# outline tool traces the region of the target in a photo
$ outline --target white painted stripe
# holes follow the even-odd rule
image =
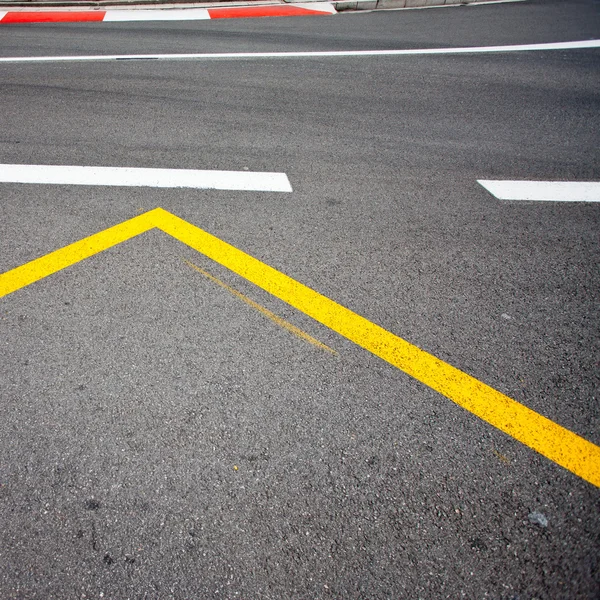
[[[7,14],[8,11],[0,11],[0,21],[1,21],[3,17]]]
[[[105,61],[124,60],[221,60],[297,58],[360,57],[387,56],[443,55],[502,53],[533,51],[567,50],[580,49],[595,49],[600,48],[600,40],[585,40],[580,41],[523,45],[447,48],[387,50],[345,51],[321,51],[238,53],[190,54],[155,54],[121,55],[45,56],[23,57],[0,57],[0,63],[55,62]]]
[[[290,3],[290,6],[297,7],[320,12],[324,12],[330,14],[338,14],[333,3],[327,2],[320,2],[316,2],[296,3],[297,2]],[[373,1],[371,0],[364,0],[367,1]]]
[[[190,8],[188,9],[169,9],[159,10],[155,9],[145,10],[130,10],[126,9],[120,10],[107,10],[103,22],[109,22],[152,21],[169,21],[192,20],[204,20],[211,19],[207,9],[201,8]]]
[[[568,182],[534,181],[488,180],[478,180],[479,184],[500,200],[525,201],[583,202],[600,202],[600,182]]]
[[[285,173],[203,170],[135,168],[68,166],[31,165],[0,164],[0,182],[11,183],[81,185],[104,186],[121,186],[175,188],[187,188],[250,191],[281,192],[292,192],[292,188]]]

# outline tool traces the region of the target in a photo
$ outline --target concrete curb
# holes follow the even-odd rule
[[[208,0],[203,2],[199,0],[28,0],[22,1],[0,0],[0,9],[5,10],[12,8],[19,8],[37,10],[47,8],[83,9],[94,8],[126,8],[130,9],[141,8],[194,8],[213,7],[224,4],[231,6],[265,5],[282,4],[285,0]]]
[[[351,10],[369,10],[399,8],[418,8],[439,6],[464,5],[486,2],[490,3],[490,0],[356,0],[352,1],[333,1],[338,11]]]
[[[199,8],[224,4],[231,6],[266,5],[286,3],[294,4],[297,0],[219,0],[212,2],[200,2],[196,0],[27,0],[23,1],[5,0],[0,0],[0,7],[4,10],[12,8],[26,9],[55,8],[91,8],[126,7],[132,9],[137,7],[144,8],[173,8],[180,7]],[[395,8],[417,8],[438,6],[465,5],[479,3],[494,3],[489,0],[335,0],[328,0],[334,5],[337,11],[373,10]],[[322,0],[302,0],[302,3],[324,1]],[[503,0],[495,0],[499,3]]]

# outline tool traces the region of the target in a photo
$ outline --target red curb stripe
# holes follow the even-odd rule
[[[207,9],[211,19],[228,18],[245,18],[268,17],[299,16],[315,15],[328,16],[330,13],[288,5],[269,5],[255,7],[251,6]]]
[[[291,5],[267,5],[265,6],[245,6],[225,8],[215,8],[207,9],[210,19],[237,18],[307,16],[313,15],[322,16],[329,16],[330,12]],[[0,20],[0,24],[49,23],[72,22],[98,22],[103,21],[107,11],[89,11],[16,11],[8,12]]]
[[[95,22],[103,20],[106,11],[71,11],[53,12],[39,11],[37,12],[9,12],[1,19],[0,23],[34,23],[57,22]]]

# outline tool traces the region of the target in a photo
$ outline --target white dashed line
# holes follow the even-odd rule
[[[203,170],[138,168],[70,166],[29,165],[1,164],[0,169],[0,182],[9,183],[107,186],[209,189],[243,191],[286,192],[293,192],[286,173]]]
[[[500,200],[521,201],[543,201],[566,202],[600,202],[600,182],[568,182],[534,181],[488,180],[478,180],[479,184]]]

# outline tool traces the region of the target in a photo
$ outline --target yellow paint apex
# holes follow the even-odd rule
[[[161,208],[156,208],[34,260],[0,275],[0,298],[153,228],[159,229],[225,267],[435,390],[465,409],[561,466],[600,488],[600,447],[568,430],[503,394],[335,302],[225,242]]]

